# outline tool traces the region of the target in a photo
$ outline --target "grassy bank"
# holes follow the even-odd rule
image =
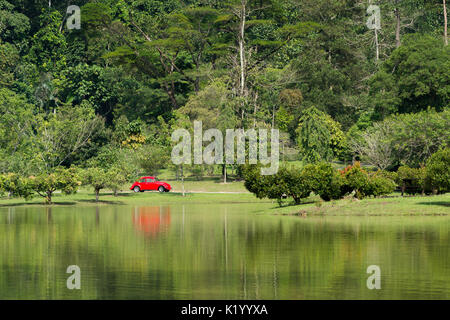
[[[101,194],[99,203],[95,203],[95,196],[92,191],[82,190],[76,194],[67,196],[59,193],[53,196],[53,206],[68,206],[72,205],[81,206],[104,205],[135,205],[158,204],[193,203],[204,204],[229,203],[245,203],[266,204],[261,209],[260,214],[309,216],[318,215],[336,216],[341,215],[361,215],[366,216],[395,215],[450,215],[450,194],[435,196],[400,197],[396,196],[384,198],[359,200],[353,199],[346,199],[328,202],[324,202],[315,197],[307,198],[303,204],[294,206],[286,202],[284,207],[279,207],[277,203],[270,200],[260,200],[250,193],[235,194],[223,193],[189,193],[184,197],[179,193],[174,192],[160,194],[156,192],[134,193],[129,192],[121,193],[116,197],[111,193],[107,192]],[[0,207],[33,206],[44,206],[43,198],[36,197],[29,201],[17,198],[10,199],[3,197],[0,201]]]
[[[77,194],[71,195],[64,195],[60,193],[55,193],[52,198],[53,206],[82,205],[105,205],[150,204],[192,203],[208,203],[212,204],[217,203],[253,203],[272,202],[268,200],[259,200],[251,194],[230,194],[226,193],[222,194],[198,193],[188,193],[183,197],[181,193],[175,192],[166,193],[150,192],[139,193],[129,192],[119,193],[116,198],[111,192],[105,192],[100,194],[100,199],[98,203],[95,202],[95,194],[90,190],[80,190]],[[31,201],[26,201],[20,198],[12,198],[2,197],[0,200],[0,207],[19,206],[40,206],[44,205],[44,199],[40,197],[34,197]]]
[[[317,199],[306,199],[303,204],[295,206],[289,206],[274,208],[264,211],[267,213],[282,215],[296,215],[305,217],[318,215],[337,216],[347,215],[352,216],[379,216],[402,215],[450,215],[450,194],[435,196],[425,196],[407,197],[393,196],[384,198],[356,200],[358,199],[344,199],[336,201],[324,202]]]

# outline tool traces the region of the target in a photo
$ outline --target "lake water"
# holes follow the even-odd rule
[[[309,217],[277,216],[257,213],[273,204],[221,204],[209,205],[177,204],[169,206],[136,206],[122,205],[77,207],[73,206],[0,208],[0,299],[450,299],[450,219],[445,217]],[[68,265],[78,265],[81,271],[81,290],[69,290],[66,285]],[[381,271],[381,290],[368,290],[366,283],[369,276],[366,272],[369,265],[378,265]]]

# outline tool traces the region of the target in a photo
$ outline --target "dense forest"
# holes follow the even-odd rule
[[[450,53],[446,31],[447,17],[445,0],[87,0],[60,1],[41,0],[0,0],[0,173],[14,173],[25,176],[47,174],[61,167],[73,167],[127,170],[135,178],[137,174],[156,174],[160,169],[170,167],[171,133],[178,128],[192,129],[194,120],[201,120],[204,128],[276,128],[280,130],[282,159],[308,162],[358,159],[380,169],[395,169],[404,164],[418,168],[436,151],[450,144]],[[369,28],[367,22],[371,17],[369,5],[380,6],[380,28]],[[70,28],[72,13],[66,10],[71,4],[81,8],[81,28]]]

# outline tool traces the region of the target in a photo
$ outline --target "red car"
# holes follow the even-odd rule
[[[138,192],[151,191],[168,192],[172,189],[170,185],[168,183],[160,181],[155,177],[148,176],[146,177],[142,177],[131,186],[130,190],[132,190],[137,193]]]

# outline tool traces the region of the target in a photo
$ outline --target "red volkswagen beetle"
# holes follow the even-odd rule
[[[137,193],[138,192],[151,191],[168,192],[172,189],[170,184],[160,181],[155,177],[148,176],[146,177],[142,177],[131,186],[130,190],[132,190]]]

